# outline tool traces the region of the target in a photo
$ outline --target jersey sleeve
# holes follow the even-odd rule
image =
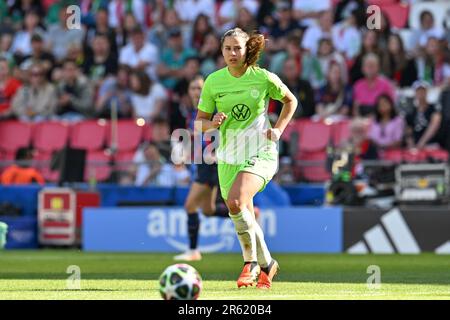
[[[267,72],[268,84],[268,93],[270,98],[281,101],[285,96],[287,91],[287,88],[281,80],[277,75],[271,72]]]
[[[210,87],[210,81],[207,79],[204,84],[199,101],[198,105],[198,109],[204,112],[212,114],[214,112],[215,108],[215,103],[213,95],[211,94]]]

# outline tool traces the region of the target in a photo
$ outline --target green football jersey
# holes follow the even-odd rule
[[[267,113],[268,99],[282,100],[288,90],[278,76],[262,68],[256,67],[248,67],[245,73],[239,78],[232,76],[227,67],[225,67],[209,75],[204,84],[199,102],[198,109],[204,112],[212,114],[215,110],[226,114],[227,118],[219,128],[220,134],[220,144],[216,153],[219,162],[233,164],[240,164],[263,151],[276,151],[276,143],[267,139],[264,133],[266,129],[271,128]]]

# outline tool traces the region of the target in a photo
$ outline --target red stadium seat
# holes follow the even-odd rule
[[[404,28],[407,24],[409,16],[409,11],[410,7],[403,3],[399,3],[401,4],[383,4],[381,7],[382,12],[386,15],[390,22],[391,26],[400,29]]]
[[[33,127],[33,131],[32,142],[35,149],[46,152],[50,152],[61,149],[65,147],[67,143],[69,135],[69,124],[61,122],[43,122],[37,124]]]
[[[299,143],[298,147],[301,152],[315,152],[325,150],[330,140],[331,132],[331,126],[321,122],[303,121],[305,122],[300,122],[298,130],[299,132]]]
[[[301,167],[301,176],[306,180],[310,182],[324,182],[330,180],[330,173],[328,173],[325,167],[327,156],[326,151],[320,151],[318,152],[307,152],[301,153],[299,159],[301,164],[303,160],[303,162],[317,162],[312,164],[304,163],[306,165]]]
[[[111,168],[109,164],[111,157],[103,151],[91,151],[87,153],[84,179],[87,183],[88,182],[93,172],[97,181],[101,182],[105,181],[110,177],[111,173]]]
[[[14,121],[7,121],[3,122],[0,122],[0,148],[6,152],[15,154],[18,149],[22,147],[27,147],[30,145],[31,135],[31,125],[27,123],[20,122]]]
[[[449,155],[448,151],[441,149],[426,149],[425,151],[427,158],[430,158],[436,161],[447,162],[449,159]]]
[[[122,120],[118,121],[117,134],[117,151],[127,151],[136,150],[142,140],[143,136],[143,126],[138,125],[135,120]],[[111,144],[111,123],[109,122],[106,134],[107,144],[110,148]]]
[[[119,152],[115,157],[116,165],[116,169],[121,170],[121,171],[126,170],[130,167],[131,163],[133,160],[135,155],[135,151],[126,151],[124,152]]]
[[[381,6],[391,4],[395,4],[399,2],[399,0],[367,0],[368,5],[374,5]]]
[[[403,154],[401,149],[388,149],[390,150],[385,150],[380,153],[380,158],[383,160],[390,161],[396,163],[401,163],[403,160]]]
[[[33,167],[34,167],[43,175],[44,179],[48,182],[58,182],[59,178],[59,172],[58,170],[52,171],[50,169],[50,162],[52,157],[52,153],[48,152],[37,151],[34,155],[33,160]]]
[[[89,151],[98,150],[103,148],[105,142],[106,132],[106,122],[96,121],[84,121],[75,124],[72,128],[70,135],[70,143],[71,147],[76,148],[85,149]]]
[[[408,150],[403,150],[402,154],[403,160],[404,161],[408,163],[413,163],[426,162],[427,160],[427,155],[425,151],[424,150],[410,149],[406,149]]]
[[[343,144],[345,142],[349,140],[351,134],[350,127],[350,120],[345,120],[343,121],[337,122],[332,125],[332,140],[334,144],[334,146],[339,146]]]

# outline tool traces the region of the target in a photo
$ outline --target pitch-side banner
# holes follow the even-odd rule
[[[122,208],[88,208],[84,210],[82,235],[83,249],[87,251],[146,252],[180,252],[188,249],[187,219],[185,211],[180,207]],[[342,208],[283,207],[261,210],[259,222],[264,232],[266,241],[271,251],[276,252],[335,253],[342,252],[343,248],[342,221]],[[199,249],[203,252],[242,252],[232,222],[229,218],[209,218],[201,216],[201,224],[199,242]]]
[[[367,253],[384,254],[392,254],[396,253],[407,254],[417,254],[423,252],[433,252],[439,254],[450,254],[450,207],[444,206],[406,206],[387,210],[381,210],[358,207],[348,207],[344,209],[344,247],[346,252],[354,254],[363,254]]]

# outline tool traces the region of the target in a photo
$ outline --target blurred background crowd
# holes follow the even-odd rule
[[[258,64],[277,74],[297,97],[300,103],[291,129],[309,123],[346,123],[350,140],[358,141],[362,159],[381,159],[386,149],[427,149],[450,150],[450,1],[350,0],[223,0],[90,0],[70,1],[0,0],[0,124],[14,120],[35,123],[58,121],[73,124],[94,119],[110,119],[112,105],[117,106],[119,120],[137,120],[151,127],[151,139],[141,138],[142,144],[122,159],[135,163],[116,182],[127,184],[187,185],[190,179],[189,165],[171,163],[170,133],[177,128],[189,128],[196,112],[188,93],[189,82],[200,73],[203,77],[225,66],[221,55],[220,38],[224,31],[233,27],[239,27],[248,32],[258,31],[267,37],[266,48]],[[275,180],[283,184],[307,180],[295,170],[297,155],[288,146],[290,137],[287,131],[281,156],[281,169]],[[81,28],[71,28],[72,11],[66,9],[71,5],[78,5],[81,15]],[[268,106],[271,120],[275,121],[282,105],[271,100]],[[374,4],[381,8],[379,23],[368,13],[368,7]]]

